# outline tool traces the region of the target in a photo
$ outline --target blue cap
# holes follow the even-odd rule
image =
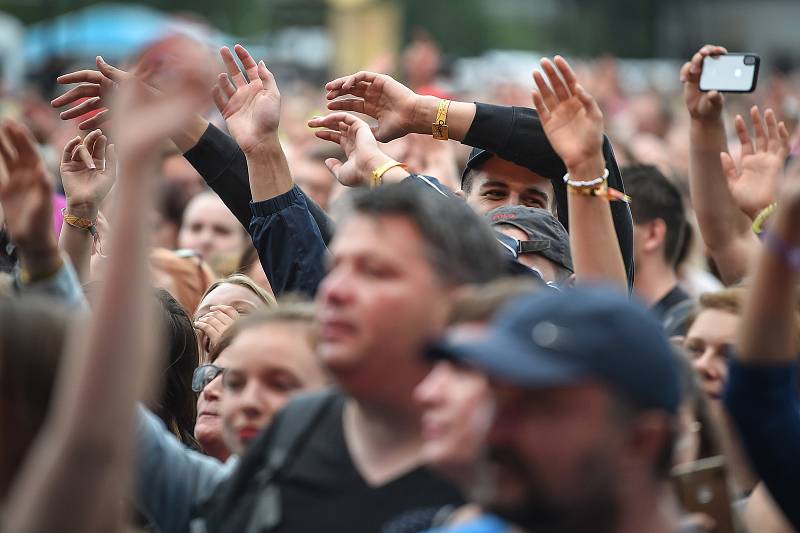
[[[541,388],[565,385],[591,380],[603,382],[613,391],[642,408],[665,410],[673,414],[677,412],[680,401],[679,371],[676,356],[660,325],[643,306],[631,301],[619,291],[602,288],[577,288],[559,292],[544,292],[520,297],[502,309],[493,321],[485,337],[469,342],[451,342],[445,339],[431,346],[428,351],[429,358],[455,360],[478,368],[490,376],[526,388]]]

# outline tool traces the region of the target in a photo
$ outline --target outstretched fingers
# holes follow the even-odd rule
[[[533,74],[534,81],[537,87],[538,92],[547,109],[554,109],[558,104],[558,100],[557,98],[547,83],[542,73],[537,70]]]
[[[258,69],[258,65],[249,52],[240,44],[235,44],[234,50],[240,61],[249,79],[254,80],[260,77]]]
[[[59,117],[63,120],[68,120],[79,117],[91,111],[103,108],[102,99],[98,96],[88,98],[88,99],[71,108],[60,113]]]
[[[767,139],[767,135],[761,114],[757,106],[753,106],[750,111],[750,113],[754,128],[756,151],[766,151],[768,143]]]
[[[109,109],[103,109],[93,116],[79,124],[79,130],[91,130],[99,128],[101,125],[111,118],[111,113]]]
[[[546,74],[555,95],[559,101],[563,101],[569,99],[571,95],[566,85],[557,71],[555,66],[549,59],[545,58],[541,60],[542,68]]]
[[[338,111],[344,111],[361,113],[365,113],[365,102],[363,99],[355,98],[349,98],[345,99],[335,100],[328,103],[327,106],[329,110]]]
[[[99,97],[100,95],[100,85],[93,83],[83,83],[73,88],[51,101],[51,105],[54,107],[60,107],[84,98]]]
[[[550,116],[550,112],[538,90],[532,90],[532,98],[534,106],[539,114],[540,119],[544,124],[548,121]]]
[[[748,131],[745,121],[741,115],[737,115],[734,121],[735,129],[741,145],[742,156],[753,154],[754,152],[753,144]]]
[[[238,88],[247,84],[247,82],[230,49],[226,45],[220,49],[220,54],[223,60],[223,62],[234,86]]]

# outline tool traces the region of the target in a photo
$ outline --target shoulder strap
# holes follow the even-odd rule
[[[268,529],[279,524],[281,507],[275,479],[297,455],[319,421],[340,393],[331,387],[319,392],[297,394],[278,414],[268,430],[263,432],[251,443],[247,452],[241,459],[235,471],[210,502],[198,502],[195,516],[205,516],[205,528],[211,532],[234,531],[263,531],[264,527],[257,527],[260,523]],[[264,519],[256,520],[259,515]]]
[[[282,504],[280,487],[276,480],[285,469],[299,454],[316,428],[323,415],[334,402],[337,394],[332,388],[319,393],[305,394],[296,397],[284,408],[280,422],[276,428],[267,452],[266,465],[256,476],[257,496],[245,531],[254,533],[270,531],[281,523],[282,515]]]
[[[268,454],[265,472],[269,473],[269,478],[273,477],[281,471],[296,454],[316,427],[319,420],[333,402],[338,393],[333,389],[327,389],[321,392],[299,394],[284,408],[280,423],[272,437]]]

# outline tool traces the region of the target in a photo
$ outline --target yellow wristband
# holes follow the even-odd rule
[[[756,235],[760,235],[764,229],[764,225],[768,218],[773,214],[777,207],[777,202],[771,204],[765,208],[757,215],[752,224],[752,230]]]
[[[447,121],[447,114],[451,100],[442,99],[439,103],[436,120],[432,125],[432,135],[434,139],[441,140],[449,140],[449,135]]]
[[[392,160],[390,160],[380,166],[372,171],[372,176],[371,187],[373,188],[381,185],[383,175],[389,170],[396,167],[400,167],[404,169],[408,168],[406,164]]]

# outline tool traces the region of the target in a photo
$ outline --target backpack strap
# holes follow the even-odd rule
[[[279,484],[274,482],[299,454],[317,427],[320,420],[334,402],[338,394],[334,389],[328,389],[322,392],[298,395],[284,408],[279,425],[275,429],[267,453],[265,468],[261,469],[256,475],[255,480],[257,495],[246,531],[255,533],[269,531],[279,525],[282,517],[282,504]]]
[[[282,508],[279,487],[275,480],[297,456],[325,413],[342,393],[331,387],[321,391],[297,394],[278,414],[271,423],[249,446],[247,451],[241,458],[235,470],[210,500],[196,502],[191,532],[235,533],[266,531],[280,524]]]

